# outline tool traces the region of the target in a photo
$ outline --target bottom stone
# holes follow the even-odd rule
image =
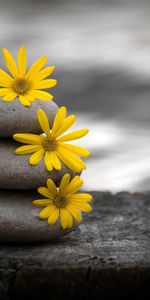
[[[4,190],[0,190],[0,242],[17,243],[41,242],[53,240],[68,233],[73,230],[75,230],[75,225],[72,229],[63,230],[59,222],[52,226],[48,225],[47,220],[40,220],[38,216],[39,212],[42,208],[36,207],[32,204],[32,201],[39,198],[39,194],[35,191],[24,191]]]

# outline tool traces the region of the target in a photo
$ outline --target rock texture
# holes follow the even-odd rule
[[[0,137],[10,137],[15,133],[27,132],[34,133],[41,133],[41,129],[38,122],[37,117],[37,110],[40,108],[44,110],[48,117],[51,125],[53,122],[54,117],[58,109],[58,107],[53,101],[49,102],[38,100],[32,103],[30,107],[26,107],[21,104],[17,98],[16,100],[15,100],[11,102],[5,102],[1,100],[0,101]]]
[[[76,174],[70,170],[64,165],[62,163],[62,170],[60,171],[53,170],[52,172],[47,172],[43,158],[37,166],[31,166],[28,161],[30,155],[15,155],[15,149],[19,146],[24,145],[16,142],[12,139],[4,139],[0,139],[0,188],[7,189],[35,189],[40,186],[45,186],[47,178],[52,178],[56,184],[59,184],[62,177],[65,173],[69,173],[72,177]]]
[[[93,194],[94,200],[92,213],[85,215],[84,222],[79,226],[80,230],[72,233],[56,242],[37,245],[11,246],[4,244],[0,246],[0,295],[1,299],[12,300],[23,300],[28,298],[40,300],[41,299],[60,299],[67,296],[69,300],[72,296],[84,299],[111,299],[133,298],[139,296],[141,299],[150,297],[150,219],[149,215],[150,211],[150,195],[120,193],[116,195],[98,192]]]
[[[11,242],[18,243],[26,243],[48,241],[53,240],[67,233],[72,230],[62,230],[59,222],[52,226],[48,226],[47,220],[40,220],[38,216],[39,212],[42,209],[34,206],[32,203],[32,200],[42,198],[39,194],[34,191],[28,191],[24,192],[20,191],[11,191],[1,190],[0,193],[0,242],[6,241],[7,243]]]

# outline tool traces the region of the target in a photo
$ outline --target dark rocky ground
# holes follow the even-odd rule
[[[84,298],[88,296],[97,299],[112,299],[113,296],[120,297],[138,296],[143,297],[147,292],[150,296],[150,221],[149,217],[150,207],[150,194],[131,194],[124,192],[114,195],[107,193],[93,192],[93,213],[86,215],[83,223],[77,231],[52,243],[33,245],[0,245],[0,299],[4,300],[23,299],[31,298],[32,299],[57,299],[61,297],[81,296]]]

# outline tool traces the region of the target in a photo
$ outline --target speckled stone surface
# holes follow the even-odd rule
[[[39,220],[38,214],[41,209],[42,208],[36,207],[32,204],[33,199],[39,199],[39,194],[35,191],[25,191],[27,192],[19,191],[12,191],[0,190],[0,242],[4,242],[4,241],[8,242],[23,243],[36,242],[49,241],[57,238],[71,231],[72,230],[65,230],[61,229],[61,225],[60,225],[59,221],[52,226],[48,225],[47,220]]]
[[[22,144],[16,142],[12,139],[4,139],[0,139],[0,188],[7,189],[35,189],[40,186],[45,186],[47,178],[52,178],[56,184],[59,184],[62,177],[65,173],[69,173],[72,177],[76,174],[69,169],[62,163],[62,170],[60,171],[53,170],[52,172],[47,172],[43,158],[37,166],[31,166],[28,161],[30,155],[15,155],[15,149]]]
[[[47,115],[49,119],[50,124],[52,124],[55,115],[58,109],[58,107],[53,101],[49,102],[38,100],[32,103],[30,107],[26,107],[21,104],[17,98],[13,101],[9,102],[4,102],[0,97],[0,137],[10,137],[15,133],[27,132],[34,133],[41,133],[41,129],[38,122],[37,117],[37,110],[39,109],[43,109]]]

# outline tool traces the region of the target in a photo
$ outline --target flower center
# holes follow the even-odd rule
[[[55,206],[58,208],[64,208],[66,205],[68,201],[67,200],[64,196],[60,195],[58,195],[53,201]]]
[[[24,79],[18,79],[13,83],[12,87],[14,91],[18,94],[24,95],[25,94],[29,91],[30,87],[30,84],[28,80]]]
[[[45,139],[43,142],[43,148],[47,151],[54,151],[56,148],[56,140],[54,139],[52,139],[48,138],[50,139]]]

